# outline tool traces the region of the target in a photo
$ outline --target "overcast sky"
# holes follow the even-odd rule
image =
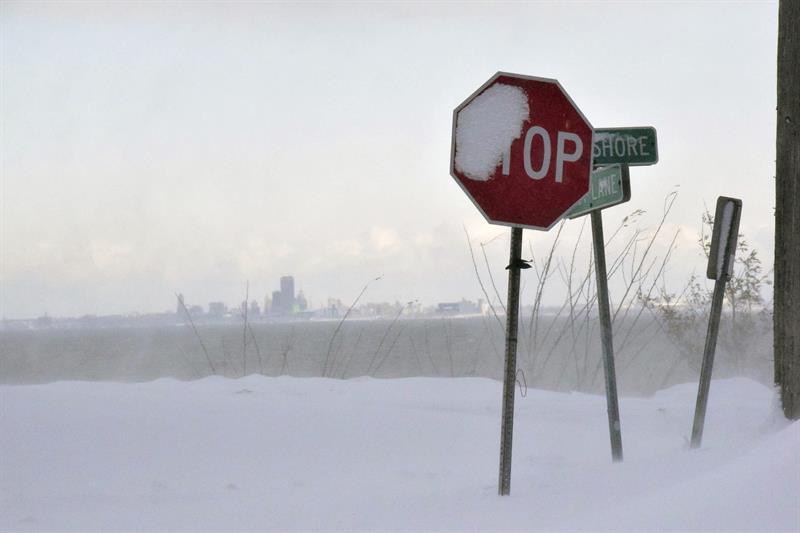
[[[508,228],[488,225],[448,173],[453,109],[498,70],[558,79],[594,127],[654,126],[658,132],[660,163],[631,169],[632,201],[605,212],[606,225],[611,228],[632,209],[646,209],[643,227],[657,223],[666,194],[679,190],[668,230],[682,229],[670,273],[676,279],[706,269],[695,242],[704,205],[712,209],[718,194],[743,198],[742,231],[770,264],[773,234],[777,6],[775,2],[698,2],[296,4],[239,3],[1,2],[2,118],[0,313],[7,318],[157,311],[174,308],[174,292],[183,292],[191,305],[220,300],[233,304],[243,298],[246,279],[258,300],[277,288],[279,276],[290,274],[316,307],[331,296],[350,302],[368,280],[382,274],[364,300],[435,302],[480,296],[462,227],[476,243],[501,235],[486,248],[500,282],[507,259]],[[525,230],[525,240],[543,251],[553,234]],[[581,223],[568,222],[560,252],[568,255]]]

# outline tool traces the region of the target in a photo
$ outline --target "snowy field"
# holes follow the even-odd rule
[[[0,386],[0,530],[248,530],[534,530],[800,530],[800,424],[789,424],[781,415],[773,389],[744,378],[714,380],[702,449],[687,449],[697,385],[677,385],[646,398],[621,399],[625,462],[611,463],[603,396],[530,390],[524,399],[517,390],[511,497],[496,496],[501,382],[484,378],[334,379],[254,376],[237,379],[216,376],[188,382],[164,379],[143,383],[71,382]]]

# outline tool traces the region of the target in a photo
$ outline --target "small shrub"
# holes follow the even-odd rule
[[[770,273],[764,273],[762,263],[757,250],[752,247],[743,234],[739,234],[733,275],[726,285],[723,311],[718,341],[722,353],[727,355],[734,372],[743,373],[749,368],[759,366],[759,342],[768,336],[771,326],[771,309],[762,296],[762,289],[771,284]],[[693,370],[698,370],[702,359],[713,289],[708,281],[693,275],[680,294],[670,293],[663,287],[655,297],[639,295],[641,303],[652,310],[669,338],[677,349],[679,355]],[[714,218],[707,210],[702,217],[701,231],[698,243],[707,260],[709,254]]]

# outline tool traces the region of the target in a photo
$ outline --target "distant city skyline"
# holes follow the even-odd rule
[[[499,311],[483,300],[472,301],[465,298],[455,301],[424,305],[418,301],[398,302],[376,302],[362,301],[346,304],[340,299],[329,298],[325,304],[315,308],[306,307],[301,304],[288,313],[280,309],[261,310],[257,300],[242,301],[240,305],[229,306],[223,302],[217,301],[208,302],[207,307],[188,299],[183,293],[177,293],[175,309],[148,313],[136,311],[113,314],[87,314],[76,316],[54,316],[47,313],[38,316],[0,320],[0,330],[44,329],[129,327],[134,326],[155,327],[186,324],[192,325],[238,324],[243,321],[254,323],[294,320],[301,321],[324,319],[343,319],[376,318],[395,319],[401,316],[408,318],[428,318],[433,317],[486,315]],[[522,314],[533,312],[533,306],[522,306]]]
[[[337,317],[355,303],[356,315],[368,308],[370,315],[381,315],[389,312],[384,309],[392,308],[391,314],[398,306],[410,312],[420,313],[424,310],[451,313],[486,313],[484,299],[478,298],[477,303],[462,297],[458,300],[443,302],[433,302],[424,304],[418,301],[408,302],[374,302],[366,301],[344,303],[340,298],[328,297],[326,303],[313,307],[300,289],[295,296],[295,280],[293,275],[283,275],[278,280],[280,289],[264,296],[262,309],[257,295],[249,294],[247,299],[235,304],[219,300],[203,302],[192,299],[191,295],[175,293],[175,304],[172,311],[164,311],[144,312],[140,310],[129,310],[118,313],[102,314],[87,313],[82,315],[70,316],[52,315],[46,311],[40,315],[27,317],[16,317],[12,320],[33,320],[45,318],[76,319],[86,316],[102,317],[123,316],[133,317],[143,315],[173,314],[180,318],[187,314],[193,317],[205,317],[215,319],[221,319],[232,316],[237,318],[245,316],[245,306],[248,318],[255,319],[263,317],[285,317],[300,316],[308,312],[313,316],[321,311],[324,316]],[[249,281],[247,285],[249,291]]]

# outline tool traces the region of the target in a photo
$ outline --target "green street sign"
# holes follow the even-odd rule
[[[593,211],[626,202],[630,199],[630,183],[627,165],[613,165],[594,170],[591,175],[589,192],[564,215],[565,218],[573,219]]]
[[[594,166],[599,166],[615,164],[625,164],[631,166],[651,165],[658,162],[658,155],[656,131],[654,127],[633,127],[629,128],[594,129],[593,154]]]

